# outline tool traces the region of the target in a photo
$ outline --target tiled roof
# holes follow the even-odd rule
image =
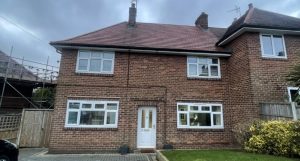
[[[135,27],[128,27],[127,22],[123,22],[109,27],[86,34],[69,39],[61,41],[51,42],[50,45],[78,45],[101,46],[113,46],[122,47],[143,48],[147,48],[181,50],[206,51],[219,52],[223,52],[224,50],[215,46],[216,42],[219,40],[226,30],[227,29],[221,28],[210,28],[206,30],[195,26],[172,25],[166,24],[141,23],[137,23]]]
[[[230,26],[228,28],[226,32],[219,42],[223,41],[225,39],[232,34],[238,30],[243,27],[267,28],[275,29],[294,30],[300,30],[300,19],[298,18],[293,17],[276,13],[263,10],[255,8],[250,8],[246,13],[237,20]]]

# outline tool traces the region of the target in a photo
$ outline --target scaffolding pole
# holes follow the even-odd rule
[[[9,71],[9,67],[10,63],[13,50],[13,46],[11,46],[10,54],[8,64],[7,63],[6,71],[3,84],[1,95],[0,102],[0,109],[2,106],[3,98],[6,85],[8,73]]]

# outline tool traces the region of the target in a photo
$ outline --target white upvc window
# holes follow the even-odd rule
[[[67,105],[67,110],[66,114],[65,127],[72,127],[93,128],[117,128],[119,103],[118,101],[101,101],[79,100],[68,100]]]
[[[289,87],[287,88],[288,90],[289,102],[295,102],[297,96],[298,97],[300,94],[300,92],[299,87]]]
[[[260,41],[261,47],[262,57],[277,58],[287,58],[287,54],[285,46],[284,36],[282,35],[263,34],[262,34],[260,34]]]
[[[187,59],[187,75],[188,77],[205,78],[221,78],[220,66],[220,62],[219,58],[215,58],[201,57],[188,56]]]
[[[223,117],[223,111],[222,104],[201,103],[177,103],[177,127],[179,128],[183,128],[214,129],[222,129],[224,128]]]
[[[76,72],[79,73],[92,73],[109,74],[113,74],[114,66],[114,62],[115,54],[114,52],[98,51],[83,50],[79,50],[78,53],[77,59]]]

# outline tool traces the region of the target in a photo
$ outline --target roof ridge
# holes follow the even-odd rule
[[[251,8],[247,11],[246,16],[243,23],[247,24],[249,20],[253,14],[255,8]]]
[[[86,33],[78,36],[66,39],[62,40],[59,41],[68,41],[78,38],[88,35],[94,33],[107,29],[112,28],[110,27],[114,27],[121,24],[126,23],[126,21],[125,21],[118,23],[111,26],[109,26],[99,29],[95,30],[91,32]],[[56,40],[55,42],[57,42]]]

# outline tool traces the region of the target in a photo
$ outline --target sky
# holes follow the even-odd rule
[[[1,0],[0,5],[0,49],[9,55],[11,46],[13,46],[12,56],[20,58],[23,57],[29,60],[46,63],[48,56],[51,65],[58,66],[59,64],[60,56],[53,47],[49,45],[50,41],[62,40],[100,29],[106,27],[128,20],[128,9],[132,0]],[[137,9],[137,21],[142,22],[171,24],[186,25],[193,25],[197,17],[203,12],[208,13],[209,27],[228,27],[232,22],[235,17],[239,17],[239,12],[232,11],[236,6],[240,8],[241,14],[244,14],[248,8],[248,3],[253,3],[254,7],[300,18],[300,0],[138,0]]]

